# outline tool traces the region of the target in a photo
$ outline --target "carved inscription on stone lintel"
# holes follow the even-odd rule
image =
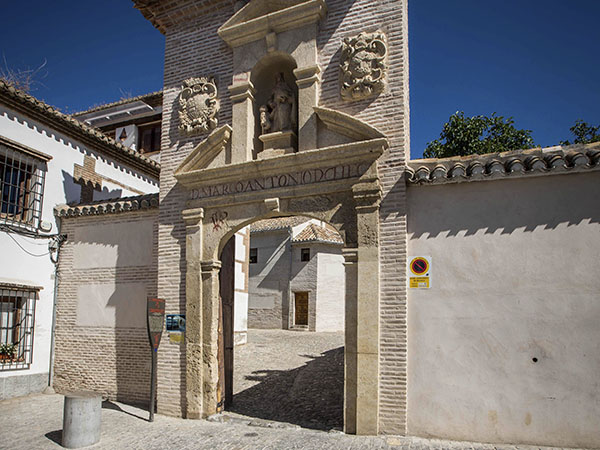
[[[196,189],[190,190],[190,200],[250,192],[312,184],[358,177],[364,174],[371,164],[367,163],[355,163],[321,168],[310,169],[287,173],[222,184],[206,186]]]

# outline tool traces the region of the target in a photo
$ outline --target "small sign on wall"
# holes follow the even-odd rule
[[[166,320],[166,330],[169,332],[185,332],[185,315],[181,314],[168,314]]]
[[[409,288],[414,289],[429,289],[431,286],[431,269],[432,265],[430,256],[413,256],[408,259],[409,262],[408,267],[407,274],[409,282]]]

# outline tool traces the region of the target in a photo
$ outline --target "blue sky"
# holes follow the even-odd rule
[[[548,146],[570,137],[569,128],[578,118],[596,125],[600,123],[600,25],[600,0],[505,0],[498,2],[475,0],[409,0],[411,136],[412,158],[419,157],[428,142],[438,137],[441,127],[452,113],[461,109],[468,115],[496,113],[514,117],[517,127],[532,130],[537,145]],[[0,29],[0,52],[10,68],[34,68],[47,61],[41,72],[45,76],[32,94],[67,112],[75,112],[99,104],[117,100],[125,95],[137,95],[162,89],[164,38],[127,0],[106,0],[102,2],[57,0],[53,2],[30,0],[3,4],[3,25]]]

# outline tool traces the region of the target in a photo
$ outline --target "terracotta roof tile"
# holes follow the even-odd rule
[[[91,147],[121,162],[129,165],[152,177],[158,178],[160,171],[160,164],[121,144],[97,130],[87,125],[32,96],[15,88],[4,81],[0,79],[0,102],[24,114],[74,138]]]
[[[409,161],[406,173],[407,181],[411,184],[438,184],[497,179],[511,177],[580,172],[600,169],[600,142],[584,145],[558,146],[525,150],[482,155],[474,155],[436,159],[423,159]]]
[[[107,214],[125,212],[146,209],[158,208],[159,204],[159,197],[157,193],[111,199],[86,203],[82,203],[75,205],[57,205],[54,209],[54,215],[58,217],[70,217]]]
[[[266,219],[259,220],[250,225],[250,232],[256,232],[271,231],[289,228],[295,226],[299,225],[312,219],[308,217],[300,216],[291,216],[289,217],[282,217]]]
[[[292,239],[292,243],[304,243],[315,242],[339,244],[341,245],[344,243],[338,232],[331,229],[319,226],[313,223],[310,223],[299,233]]]
[[[83,111],[77,112],[72,114],[73,117],[77,117],[86,114],[102,110],[116,106],[134,102],[137,101],[143,101],[147,103],[152,103],[151,107],[152,106],[157,106],[162,103],[163,90],[149,93],[134,97],[124,99],[117,101],[96,106]]]

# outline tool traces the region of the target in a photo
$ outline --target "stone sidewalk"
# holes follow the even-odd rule
[[[367,449],[474,449],[511,449],[536,449],[541,447],[518,446],[500,446],[388,436],[376,437],[348,436],[338,432],[325,432],[296,427],[277,428],[283,424],[235,415],[218,418],[218,421],[188,420],[156,415],[153,424],[147,421],[148,413],[141,409],[115,402],[104,402],[102,412],[102,433],[100,443],[86,448],[95,449],[133,449],[156,450],[175,449],[179,450],[196,449],[226,450],[231,449]],[[62,418],[63,396],[57,394],[51,395],[38,394],[32,396],[0,401],[0,450],[60,449]]]

